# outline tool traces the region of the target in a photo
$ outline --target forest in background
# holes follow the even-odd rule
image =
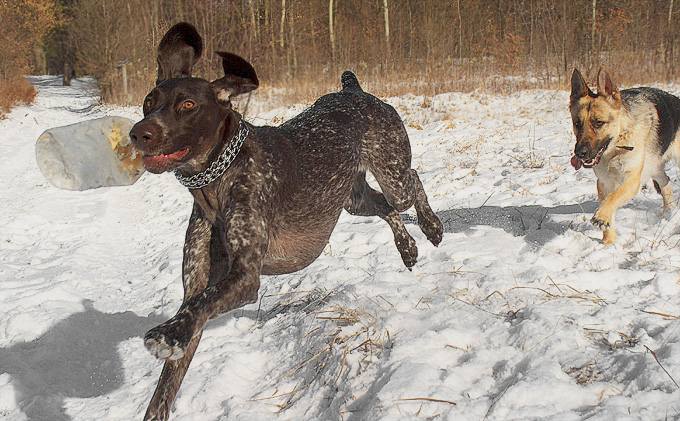
[[[600,65],[610,68],[618,82],[633,84],[676,81],[680,75],[676,68],[680,5],[671,0],[257,0],[0,0],[0,36],[1,40],[0,79],[13,80],[26,73],[92,75],[98,79],[105,102],[139,104],[155,80],[155,48],[166,29],[182,19],[195,25],[204,38],[205,51],[195,74],[208,78],[218,78],[221,67],[214,51],[227,50],[241,55],[255,66],[263,87],[278,88],[293,99],[305,100],[338,87],[340,72],[348,68],[356,71],[364,87],[379,95],[414,93],[429,95],[445,91],[478,89],[503,93],[526,88],[567,88],[570,72],[576,66],[592,79]]]
[[[12,105],[19,103],[30,103],[35,95],[35,90],[23,77],[40,68],[39,64],[40,59],[44,57],[43,42],[60,23],[59,18],[59,5],[53,0],[0,0],[0,118],[9,111]]]

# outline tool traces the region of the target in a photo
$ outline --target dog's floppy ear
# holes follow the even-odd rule
[[[598,95],[602,96],[616,100],[620,100],[620,97],[618,89],[607,72],[601,68],[600,68],[598,72],[597,83],[597,89]]]
[[[158,58],[157,56],[158,68],[157,85],[165,80],[176,78],[191,77],[193,67],[200,57],[203,47],[202,39],[193,25],[186,22],[181,22],[176,24],[168,30],[160,42],[158,49]]]
[[[222,59],[222,64],[225,76],[212,82],[211,84],[216,92],[219,101],[227,102],[233,97],[256,89],[259,85],[259,81],[252,65],[240,56],[231,53],[223,52],[216,52]]]
[[[570,98],[572,102],[576,101],[581,98],[587,96],[594,96],[587,83],[578,69],[575,68],[572,74],[571,79],[571,93]]]

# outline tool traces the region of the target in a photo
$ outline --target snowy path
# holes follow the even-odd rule
[[[593,172],[575,171],[567,164],[572,146],[566,92],[530,91],[506,97],[472,94],[444,94],[433,98],[403,97],[390,99],[408,123],[415,161],[433,205],[447,224],[443,245],[434,249],[415,226],[408,227],[418,242],[421,258],[412,273],[403,268],[387,225],[377,218],[358,218],[343,214],[325,252],[312,266],[296,274],[263,278],[262,301],[210,323],[180,392],[173,419],[180,420],[632,420],[680,419],[680,390],[671,379],[680,380],[680,214],[665,220],[659,216],[660,200],[650,188],[618,213],[619,244],[607,249],[598,243],[599,233],[587,222],[596,206]],[[45,129],[107,114],[139,118],[138,108],[105,108],[94,103],[89,82],[78,81],[71,89],[57,86],[57,78],[33,78],[40,89],[36,104],[15,109],[0,125],[0,178],[5,184],[0,197],[0,420],[140,420],[162,366],[145,351],[140,337],[146,330],[174,313],[181,301],[181,246],[190,209],[190,195],[170,176],[145,174],[135,186],[72,192],[56,190],[43,180],[34,162],[34,140]],[[251,119],[256,123],[279,122],[302,107],[266,111]],[[680,194],[677,171],[671,171],[676,194]],[[667,375],[647,349],[654,350]]]

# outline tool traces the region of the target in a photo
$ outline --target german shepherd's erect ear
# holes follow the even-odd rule
[[[597,90],[598,96],[604,97],[614,105],[621,105],[621,97],[618,89],[607,72],[601,68],[600,68],[598,72],[597,81]]]
[[[587,83],[578,69],[575,68],[572,74],[571,79],[571,91],[570,100],[572,103],[577,101],[581,98],[587,96],[594,97],[596,96],[589,88]]]

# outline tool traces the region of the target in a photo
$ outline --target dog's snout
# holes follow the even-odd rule
[[[161,134],[160,128],[156,125],[143,120],[134,125],[129,134],[131,140],[135,146],[142,148],[150,144],[160,142]]]
[[[588,146],[584,143],[577,143],[575,147],[574,154],[579,158],[584,158],[588,155],[589,151],[589,150]]]

